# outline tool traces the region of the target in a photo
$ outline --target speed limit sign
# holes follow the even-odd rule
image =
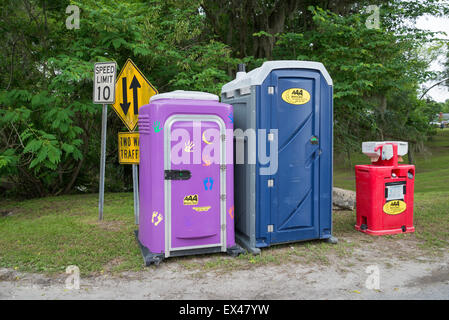
[[[106,143],[107,121],[107,105],[115,103],[115,87],[117,66],[115,62],[99,62],[94,64],[94,75],[93,98],[93,104],[103,104],[102,111],[101,147],[100,170],[99,197],[99,220],[103,220],[104,196],[105,167],[106,157]]]
[[[115,62],[99,62],[94,64],[94,77],[93,104],[113,104],[115,101],[115,90],[116,72],[117,68]]]

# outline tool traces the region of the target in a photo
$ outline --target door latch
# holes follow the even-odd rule
[[[167,180],[189,180],[191,177],[191,172],[188,170],[165,170],[164,173],[164,179]]]
[[[310,140],[311,144],[317,145],[318,143],[319,145],[319,141],[318,137],[314,136],[312,136]]]

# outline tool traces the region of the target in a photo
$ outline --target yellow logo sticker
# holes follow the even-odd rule
[[[300,88],[292,88],[284,91],[281,96],[283,100],[290,104],[299,105],[305,104],[310,101],[311,97],[309,92],[307,90]]]
[[[383,207],[383,211],[388,214],[392,215],[396,215],[401,213],[405,211],[407,207],[406,203],[404,201],[400,200],[394,200],[386,203],[385,204]]]
[[[198,195],[194,194],[196,195],[189,195],[185,196],[183,201],[184,205],[197,205],[198,203]]]
[[[203,212],[210,211],[208,210],[212,207],[210,206],[205,206],[203,207],[193,207],[192,209],[198,212]]]

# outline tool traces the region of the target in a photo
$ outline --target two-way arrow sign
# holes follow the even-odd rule
[[[138,110],[139,106],[138,101],[138,88],[142,88],[139,82],[136,77],[137,76],[134,76],[130,86],[131,87],[127,88],[127,78],[125,77],[122,78],[122,87],[123,103],[119,103],[122,109],[124,114],[126,115],[131,104],[128,101],[127,95],[128,89],[132,89],[133,93],[133,98],[134,114],[138,115]]]
[[[158,93],[158,92],[145,77],[133,62],[129,59],[128,59],[122,69],[116,81],[116,94],[115,103],[113,104],[113,108],[117,114],[119,116],[130,131],[134,131],[137,124],[138,116],[138,111],[141,106],[149,103],[150,97]],[[130,110],[131,104],[134,106],[131,112]],[[132,100],[127,100],[132,96]]]
[[[141,88],[141,86],[139,82],[135,76],[134,76],[130,86],[130,89],[134,90],[133,91],[133,98],[134,114],[138,114],[139,103],[138,102],[138,96],[137,91],[138,93],[138,88]],[[149,103],[149,102],[150,101],[146,102]]]
[[[127,89],[128,91],[127,84],[127,79],[128,78],[124,77],[122,79],[122,87],[123,103],[120,103],[120,105],[122,109],[124,114],[126,115],[128,111],[130,104],[127,99]]]

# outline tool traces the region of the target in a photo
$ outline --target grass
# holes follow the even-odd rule
[[[448,247],[449,241],[449,191],[443,192],[424,192],[416,193],[415,195],[414,222],[416,231],[416,238],[422,240],[420,245],[422,248],[433,249],[445,247]]]
[[[104,221],[98,222],[98,194],[62,196],[28,200],[20,202],[8,201],[0,202],[0,266],[28,272],[43,272],[49,274],[65,272],[65,268],[70,265],[77,265],[83,275],[93,275],[105,272],[136,271],[144,269],[142,257],[134,236],[133,198],[131,193],[110,193],[105,196]],[[329,264],[328,253],[334,253],[342,257],[348,255],[351,249],[351,244],[342,243],[336,246],[319,241],[280,245],[264,249],[260,255],[244,254],[235,259],[221,254],[171,258],[169,263],[176,263],[188,270],[200,270],[204,271],[246,269],[259,265],[278,265],[288,262],[292,262]],[[340,228],[348,230],[347,224],[338,222],[336,228],[336,233]]]
[[[416,231],[414,235],[416,239],[421,240],[420,247],[432,251],[443,247],[447,247],[449,243],[449,133],[449,129],[438,130],[437,135],[427,142],[425,152],[416,155],[416,169],[414,203],[414,223]],[[370,162],[367,156],[360,154],[351,155],[351,161],[346,162],[342,161],[342,156],[338,157],[334,167],[334,186],[352,190],[355,190],[355,185],[354,164],[369,164]],[[339,225],[342,229],[345,225],[350,226],[345,222],[335,218],[334,227]],[[394,239],[400,238],[401,235],[387,237]],[[404,158],[406,164],[407,157]]]
[[[4,215],[10,212],[9,216],[0,217],[0,266],[13,268],[17,270],[52,273],[57,272],[64,272],[66,267],[70,265],[78,265],[83,274],[95,272],[131,270],[141,269],[142,262],[140,252],[136,245],[133,233],[134,225],[132,195],[128,194],[107,194],[105,200],[105,218],[103,222],[98,222],[98,195],[77,195],[28,200],[18,203],[11,203],[1,206],[0,212]]]
[[[437,131],[437,135],[426,143],[426,147],[424,152],[415,155],[416,159],[415,164],[416,168],[415,193],[426,192],[434,192],[449,191],[449,128]],[[351,155],[350,161],[347,160],[347,156],[342,154],[335,156],[334,171],[334,186],[351,190],[355,190],[355,180],[354,165],[359,164],[370,164],[370,159],[360,152]],[[405,155],[403,163],[407,163],[408,159]]]
[[[61,196],[22,201],[0,200],[0,267],[7,267],[22,271],[51,273],[63,273],[68,265],[77,265],[83,275],[93,275],[105,272],[136,271],[144,269],[141,255],[134,237],[133,197],[131,193],[110,193],[105,196],[104,221],[98,222],[98,194]],[[341,240],[336,246],[320,241],[314,241],[279,245],[263,249],[260,255],[243,254],[236,259],[220,254],[172,258],[166,262],[176,264],[187,270],[198,271],[232,271],[238,269],[248,269],[257,266],[281,265],[293,263],[328,265],[351,256],[354,248],[371,245],[380,247],[389,246],[393,253],[398,240],[413,240],[427,253],[436,253],[449,247],[449,153],[449,130],[443,130],[431,141],[427,144],[428,152],[417,156],[417,172],[415,186],[415,203],[414,218],[416,230],[415,234],[409,234],[380,237],[367,236],[354,231],[355,211],[341,211],[334,213],[333,226],[333,234]],[[355,190],[353,164],[370,162],[363,154],[353,154],[350,163],[342,164],[341,158],[336,157],[336,164],[334,172],[334,186]]]

